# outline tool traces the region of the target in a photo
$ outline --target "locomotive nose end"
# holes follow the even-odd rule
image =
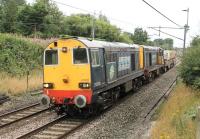
[[[86,98],[86,97],[82,95],[77,95],[74,100],[75,105],[79,108],[84,108],[86,105],[86,101],[87,103]]]
[[[50,104],[50,98],[46,95],[42,95],[40,102],[41,105],[48,107]]]

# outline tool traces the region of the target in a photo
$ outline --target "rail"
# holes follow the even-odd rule
[[[39,114],[48,110],[50,108],[44,108],[40,107],[39,103],[35,103],[23,108],[19,108],[19,109],[8,112],[4,114],[0,115],[0,128],[2,128],[6,126],[10,125],[17,122]]]
[[[17,138],[18,139],[25,139],[30,137],[41,138],[49,138],[60,139],[68,135],[85,124],[86,122],[87,124],[87,120],[85,120],[81,121],[76,119],[69,119],[67,115],[62,115],[64,116],[59,117],[56,119],[34,130]]]

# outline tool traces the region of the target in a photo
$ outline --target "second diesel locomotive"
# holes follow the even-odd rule
[[[117,100],[119,96],[133,89],[139,88],[143,83],[149,81],[165,70],[163,49],[156,47],[133,45],[115,42],[108,42],[76,38],[63,38],[52,43],[44,50],[44,96],[42,99],[42,103],[46,105],[55,105],[57,112],[65,112],[70,114],[75,112],[82,113],[91,113],[100,108],[104,108]]]

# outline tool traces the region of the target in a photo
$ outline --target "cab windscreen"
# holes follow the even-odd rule
[[[58,64],[58,50],[46,50],[45,53],[45,65],[54,65]]]
[[[88,51],[84,48],[76,48],[74,49],[73,50],[73,60],[74,64],[84,64],[88,63],[87,52]]]

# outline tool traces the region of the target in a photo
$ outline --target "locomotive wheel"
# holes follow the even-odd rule
[[[152,82],[153,80],[153,73],[151,73],[149,77],[148,82]]]
[[[100,106],[98,105],[94,105],[89,107],[89,111],[90,115],[95,116],[99,115],[101,111]]]
[[[152,78],[151,76],[153,82],[154,79],[155,81],[156,76],[156,72],[152,72]]]
[[[143,84],[143,81],[140,79],[138,79],[136,85],[137,90],[141,88]]]
[[[113,92],[113,102],[115,102],[119,99],[120,95],[121,94],[117,91],[118,92]]]
[[[137,87],[136,82],[135,80],[132,85],[133,91],[134,92],[136,92],[137,91]]]

